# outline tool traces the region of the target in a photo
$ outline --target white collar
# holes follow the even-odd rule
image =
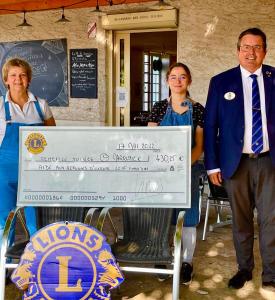
[[[36,99],[34,95],[29,91],[28,92],[28,101],[26,102],[31,102],[36,101]],[[5,102],[12,102],[13,104],[13,101],[11,101],[9,95],[9,91],[7,91],[5,97]]]
[[[254,74],[258,76],[258,77],[261,76],[262,76],[262,66],[259,67],[261,68],[259,68],[254,72],[252,73],[250,72],[240,65],[240,67],[241,73],[243,77],[247,78],[252,74]]]

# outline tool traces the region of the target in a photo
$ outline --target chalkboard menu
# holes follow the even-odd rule
[[[55,40],[42,40],[18,42],[0,43],[0,63],[1,69],[6,60],[10,58],[17,57],[21,58],[29,62],[32,68],[33,76],[30,86],[30,90],[34,95],[47,100],[50,106],[68,106],[68,94],[67,65],[67,43],[66,39],[57,39]],[[6,89],[2,81],[0,83],[0,90],[2,95],[5,95]]]
[[[70,49],[70,78],[71,92],[70,96],[73,98],[97,98],[97,49]]]

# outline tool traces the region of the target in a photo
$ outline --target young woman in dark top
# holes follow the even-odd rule
[[[200,217],[199,196],[199,181],[200,169],[197,162],[203,152],[203,121],[204,107],[190,98],[188,88],[192,81],[190,70],[185,64],[178,62],[172,65],[171,65],[167,73],[167,81],[172,95],[167,99],[158,102],[154,105],[148,120],[148,126],[166,126],[189,125],[192,127],[192,144],[191,157],[192,161],[191,182],[191,208],[186,210],[184,221],[182,244],[183,255],[181,271],[181,281],[186,284],[192,280],[193,272],[193,266],[192,261],[196,243],[196,226],[198,225]],[[158,278],[163,281],[165,278],[163,275]]]

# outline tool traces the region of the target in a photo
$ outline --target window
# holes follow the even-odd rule
[[[161,69],[156,62],[160,62],[159,64],[161,67],[161,55],[148,52],[143,54],[143,111],[151,111],[152,108],[155,102],[159,101],[161,97]]]

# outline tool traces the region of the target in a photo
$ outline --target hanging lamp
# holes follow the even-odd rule
[[[70,20],[65,17],[64,8],[63,6],[62,9],[62,14],[61,18],[56,21],[56,23],[65,23],[72,22]]]
[[[22,28],[27,27],[31,27],[32,25],[27,22],[26,17],[26,11],[23,12],[24,14],[23,22],[20,24],[16,26],[19,27],[24,27]]]

